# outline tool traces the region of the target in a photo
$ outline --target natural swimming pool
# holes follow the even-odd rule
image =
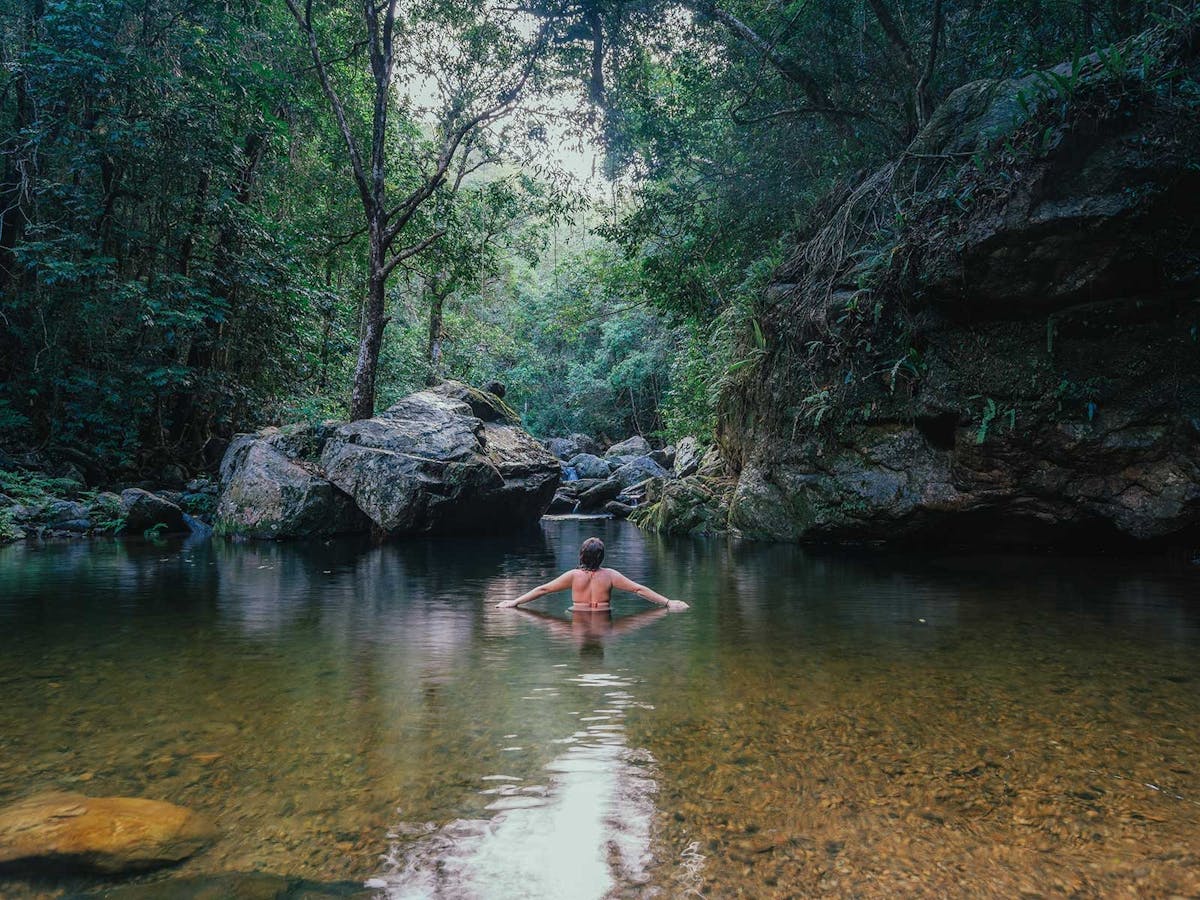
[[[161,798],[210,814],[223,829],[217,844],[174,869],[138,878],[146,882],[256,870],[324,882],[358,881],[389,897],[708,897],[1080,894],[1191,895],[1200,890],[1200,580],[1194,567],[1151,559],[814,553],[796,547],[653,537],[619,521],[545,520],[537,532],[505,538],[425,540],[374,547],[358,543],[273,544],[29,543],[0,549],[0,803],[48,789]],[[606,563],[694,608],[669,615],[627,595],[616,599],[612,626],[573,625],[566,593],[532,604],[542,615],[491,607],[574,565],[579,541],[596,532],[609,545]],[[8,874],[0,883],[3,896],[55,896],[112,884],[82,877],[27,879]]]

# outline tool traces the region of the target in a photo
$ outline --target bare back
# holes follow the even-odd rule
[[[614,585],[613,570],[602,568],[593,571],[581,569],[574,570],[571,574],[572,603],[574,607],[596,609],[609,608],[611,600],[611,592]]]
[[[515,599],[502,601],[496,606],[505,607],[515,607],[545,595],[570,588],[572,592],[572,605],[577,610],[609,610],[611,593],[614,588],[633,593],[656,604],[674,609],[687,609],[687,604],[682,601],[671,600],[647,587],[633,581],[614,569],[604,568],[589,570],[580,568],[571,570]]]

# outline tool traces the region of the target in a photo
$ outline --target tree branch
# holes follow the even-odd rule
[[[931,45],[924,70],[916,87],[916,97],[917,101],[919,125],[923,126],[929,119],[933,110],[933,105],[930,87],[935,68],[940,38],[944,23],[942,0],[935,0],[931,28]]]
[[[398,252],[383,266],[382,277],[386,279],[394,269],[398,265],[405,260],[422,252],[446,234],[445,229],[440,229],[421,241]]]
[[[311,19],[311,0],[307,0],[305,8],[302,13],[295,0],[285,0],[287,7],[306,38],[311,57],[312,56],[322,90],[332,107],[341,133],[346,144],[351,160],[354,177],[365,207],[369,211],[373,202],[358,146],[348,123],[343,103],[331,83],[325,63],[321,54]]]
[[[915,79],[918,72],[918,67],[915,57],[898,24],[883,0],[867,0],[889,41],[900,56],[905,66]]]
[[[811,106],[819,110],[836,108],[825,91],[813,76],[738,18],[707,0],[680,0],[685,6],[716,21],[750,45],[776,68],[778,72],[798,86],[808,99]],[[852,133],[843,117],[825,116],[842,137],[851,137]]]
[[[393,208],[385,213],[384,221],[388,222],[399,216],[386,231],[384,237],[386,247],[402,232],[418,209],[437,189],[445,180],[461,144],[478,129],[508,114],[532,74],[535,64],[545,46],[549,26],[543,26],[533,52],[518,80],[493,103],[448,132],[445,139],[434,170],[426,179],[424,183]]]

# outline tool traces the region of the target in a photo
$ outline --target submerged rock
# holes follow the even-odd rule
[[[85,896],[99,900],[318,900],[322,898],[341,898],[345,900],[369,900],[377,893],[353,881],[322,882],[258,872],[248,873],[226,873],[215,875],[174,878],[145,884],[125,885],[103,889]]]
[[[257,537],[294,537],[361,531],[372,525],[387,535],[493,530],[535,522],[549,505],[561,478],[560,462],[517,424],[515,413],[498,398],[453,381],[410,395],[371,419],[281,431],[274,429],[237,438],[222,463],[222,489],[217,511],[217,530]]]
[[[147,869],[174,863],[194,854],[216,838],[218,830],[209,820],[175,804],[150,799],[113,797],[95,798],[67,792],[52,792],[30,796],[0,810],[0,865],[18,867],[83,869],[110,874]]]

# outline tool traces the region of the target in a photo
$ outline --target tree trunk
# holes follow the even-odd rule
[[[28,279],[28,275],[18,278],[15,251],[21,242],[23,227],[28,215],[23,200],[26,191],[27,163],[24,152],[19,149],[23,141],[22,132],[32,124],[35,112],[24,67],[28,60],[23,60],[12,83],[15,95],[14,117],[11,125],[16,147],[6,154],[3,179],[0,183],[0,296],[12,290],[15,294]],[[44,3],[36,0],[26,32],[28,44],[23,48],[13,48],[20,54],[26,53],[37,40],[39,22],[44,14]]]
[[[441,292],[435,289],[431,294],[427,356],[429,367],[427,383],[431,385],[437,384],[441,375],[444,297]]]
[[[385,312],[386,273],[384,268],[386,248],[383,241],[383,224],[377,215],[372,217],[369,232],[369,276],[364,328],[353,383],[350,408],[351,422],[374,416],[376,377],[384,327],[387,323]]]

